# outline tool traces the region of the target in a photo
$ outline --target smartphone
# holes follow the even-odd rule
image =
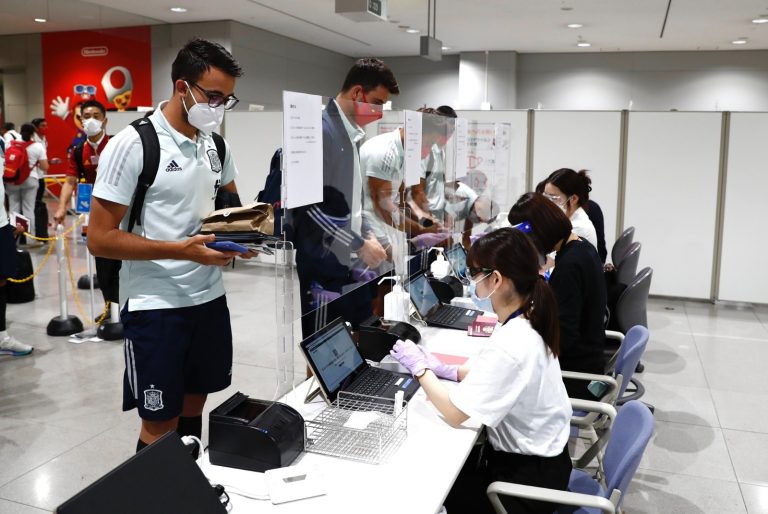
[[[231,241],[214,241],[216,242],[206,243],[206,246],[211,249],[219,251],[229,251],[243,253],[248,253],[250,250],[246,247],[242,245],[235,243]]]

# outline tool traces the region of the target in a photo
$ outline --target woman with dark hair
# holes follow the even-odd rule
[[[477,295],[490,300],[492,310],[498,315],[500,323],[480,353],[463,366],[446,366],[420,346],[408,341],[398,341],[391,354],[417,378],[432,403],[451,425],[458,426],[471,418],[487,426],[488,442],[486,459],[480,471],[464,467],[446,502],[448,512],[494,512],[484,493],[488,485],[497,480],[564,490],[572,468],[567,447],[572,412],[563,382],[558,360],[559,346],[557,307],[553,293],[539,274],[538,252],[528,237],[514,228],[503,228],[481,237],[469,250],[467,275]],[[504,497],[503,502],[509,512],[552,513],[555,505]],[[448,389],[438,378],[459,381],[458,386]]]
[[[599,238],[595,227],[584,208],[588,205],[591,188],[591,180],[584,169],[578,172],[568,168],[561,168],[550,174],[548,178],[543,181],[543,190],[537,190],[559,207],[571,221],[574,233],[592,244],[597,250],[599,247]],[[604,233],[602,239],[603,248],[605,248]]]
[[[29,219],[29,232],[35,235],[35,204],[39,186],[39,181],[48,169],[49,165],[46,150],[42,143],[35,141],[34,137],[36,132],[35,126],[30,123],[25,123],[20,127],[21,141],[16,143],[24,146],[27,155],[30,170],[29,175],[22,184],[5,184],[6,192],[8,196],[10,212],[22,214]],[[48,222],[47,217],[42,223],[47,227]]]
[[[606,308],[606,291],[601,262],[594,247],[573,233],[571,223],[562,211],[552,202],[537,193],[525,193],[510,210],[508,220],[513,225],[526,221],[530,223],[532,230],[530,235],[541,256],[557,251],[554,269],[548,282],[557,299],[560,335],[560,366],[564,370],[600,374],[604,373],[605,361],[603,353],[605,344],[604,319]],[[595,400],[594,396],[588,391],[586,382],[566,379],[565,383],[569,397]]]

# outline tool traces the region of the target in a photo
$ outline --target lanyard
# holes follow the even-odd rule
[[[505,321],[502,325],[504,325],[509,321],[517,317],[525,312],[524,308],[520,308],[512,313]]]

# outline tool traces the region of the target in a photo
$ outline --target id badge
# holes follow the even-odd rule
[[[90,163],[95,166],[98,165],[99,160],[99,156],[97,155],[91,155],[90,158]]]

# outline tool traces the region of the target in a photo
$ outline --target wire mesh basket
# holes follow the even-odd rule
[[[400,445],[407,435],[407,402],[403,402],[401,409],[396,408],[394,399],[340,392],[333,404],[327,407],[314,419],[305,421],[305,451],[328,455],[368,463],[379,464],[387,460]],[[364,428],[356,428],[355,424],[360,420],[360,413],[372,413],[365,416],[365,421],[370,420]]]

